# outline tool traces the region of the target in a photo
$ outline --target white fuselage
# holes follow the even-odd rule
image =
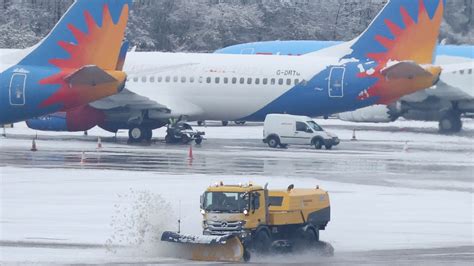
[[[146,97],[163,105],[171,107],[172,112],[181,115],[186,115],[193,119],[226,120],[232,120],[248,116],[267,105],[302,81],[310,79],[329,65],[339,64],[339,59],[335,57],[307,56],[297,57],[275,56],[235,55],[203,54],[197,54],[145,52],[129,53],[125,66],[125,71],[130,73],[127,89],[135,93]]]

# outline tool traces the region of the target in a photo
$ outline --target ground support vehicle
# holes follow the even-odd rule
[[[190,236],[182,235],[171,232],[165,232],[161,238],[165,241],[184,244],[188,250],[182,254],[194,254],[186,256],[198,260],[225,261],[249,261],[251,253],[290,252],[310,248],[321,249],[324,255],[333,255],[333,250],[330,245],[319,240],[319,232],[325,229],[330,220],[330,203],[328,193],[318,187],[307,189],[300,189],[290,185],[287,189],[277,190],[269,190],[267,186],[263,187],[250,184],[244,185],[225,185],[221,183],[208,188],[201,198],[201,212],[203,216],[203,236]]]
[[[171,144],[177,144],[179,143],[184,144],[188,144],[193,141],[197,144],[201,144],[204,138],[205,133],[198,131],[194,130],[189,124],[182,122],[178,122],[173,124],[168,125],[167,132],[165,139],[166,143]]]

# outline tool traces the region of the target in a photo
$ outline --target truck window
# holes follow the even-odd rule
[[[284,197],[269,197],[269,205],[272,206],[282,206],[283,198]]]
[[[252,209],[254,210],[258,210],[260,207],[260,193],[257,192],[257,193],[252,194]]]
[[[220,213],[242,213],[246,208],[248,211],[249,203],[249,193],[220,192],[206,192],[204,199],[204,210],[209,212]]]
[[[300,122],[296,122],[296,131],[302,132],[306,132],[308,128],[309,127],[305,124],[307,123]]]

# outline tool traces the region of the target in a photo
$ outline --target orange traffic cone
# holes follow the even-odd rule
[[[103,148],[102,142],[100,137],[98,137],[97,148],[99,150]]]
[[[82,152],[81,159],[80,163],[83,164],[85,164],[86,160],[86,157],[85,152]]]
[[[33,139],[32,144],[31,151],[34,152],[38,151],[35,139]]]
[[[190,160],[193,160],[194,159],[193,154],[192,144],[191,146],[190,144],[189,152],[188,156]]]
[[[353,130],[353,135],[351,140],[353,141],[357,141],[356,134],[356,129]]]

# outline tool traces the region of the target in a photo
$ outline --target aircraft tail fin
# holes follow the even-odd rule
[[[344,58],[356,58],[360,60],[367,59],[367,61],[385,62],[394,61],[411,61],[421,64],[432,64],[434,60],[434,56],[444,12],[446,0],[389,0],[387,4],[372,22],[368,28],[358,37],[351,42],[352,53]]]
[[[42,41],[32,48],[31,52],[20,61],[20,65],[50,66],[62,69],[79,69],[87,65],[94,65],[104,70],[116,70],[122,42],[124,38],[127,23],[132,0],[76,0],[49,34]]]

